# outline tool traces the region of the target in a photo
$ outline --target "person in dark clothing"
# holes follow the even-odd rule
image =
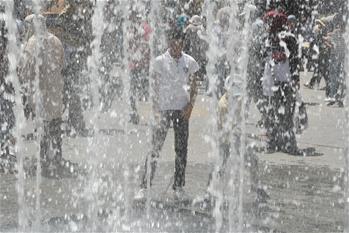
[[[300,60],[298,54],[298,44],[297,40],[293,34],[288,32],[284,31],[284,26],[287,20],[285,15],[276,11],[272,11],[267,14],[265,19],[269,27],[269,36],[266,43],[267,44],[266,61],[263,78],[263,93],[268,99],[268,112],[265,124],[268,139],[267,148],[268,152],[280,151],[292,154],[299,154],[294,131],[293,119],[296,99],[296,93],[299,88],[299,78]]]
[[[15,125],[15,117],[13,109],[14,105],[14,89],[12,85],[6,78],[8,71],[7,45],[7,41],[6,34],[7,32],[4,21],[0,21],[0,170],[7,170],[11,168],[11,160],[15,159],[10,153],[10,145],[14,143],[14,138],[11,132]]]
[[[325,23],[320,20],[315,21],[317,24],[314,29],[315,39],[314,44],[318,45],[319,51],[319,56],[318,54],[317,64],[315,64],[314,68],[314,72],[312,77],[310,81],[304,85],[304,86],[308,88],[313,89],[315,84],[319,85],[321,81],[322,77],[325,80],[326,84],[326,95],[327,97],[329,93],[328,80],[328,75],[330,50],[324,39],[325,36],[327,35],[328,29]]]
[[[108,0],[104,8],[104,21],[107,25],[104,30],[102,35],[101,42],[101,52],[103,56],[99,70],[102,82],[99,89],[101,104],[102,105],[101,110],[102,112],[106,112],[110,110],[115,99],[116,98],[120,98],[122,94],[123,85],[122,78],[118,71],[122,64],[123,55],[123,27],[124,23],[121,9],[118,9],[118,2],[114,1]]]
[[[130,114],[130,122],[134,124],[139,124],[140,118],[137,108],[137,100],[141,98],[147,99],[148,85],[147,86],[148,81],[150,60],[150,50],[149,41],[150,37],[151,29],[149,25],[142,17],[142,9],[136,9],[132,11],[130,18],[131,23],[128,29],[128,34],[130,38],[128,43],[129,47],[128,50],[130,55],[129,58],[130,87],[129,95],[131,111]]]
[[[199,15],[194,15],[189,21],[189,25],[186,27],[185,32],[185,38],[183,51],[194,58],[198,63],[200,67],[200,69],[198,72],[198,78],[200,81],[204,81],[206,73],[206,66],[208,62],[207,58],[206,53],[208,49],[208,44],[203,38],[203,37],[205,33],[203,25],[202,19]]]
[[[92,26],[91,22],[92,14],[92,3],[89,1],[85,1],[67,0],[64,9],[61,9],[58,15],[55,15],[53,22],[56,24],[55,27],[58,32],[54,33],[62,42],[64,49],[64,54],[65,62],[63,70],[64,84],[64,104],[68,111],[68,119],[67,123],[70,131],[79,135],[85,136],[88,132],[84,119],[83,112],[83,104],[80,95],[82,91],[81,88],[83,81],[83,72],[87,66],[87,57],[91,54],[90,43],[92,40]],[[50,14],[51,9],[47,9],[47,13]]]
[[[329,96],[330,100],[328,105],[332,105],[338,102],[339,108],[344,106],[343,102],[345,94],[345,71],[344,66],[346,53],[345,55],[346,48],[344,36],[345,30],[345,24],[343,21],[342,17],[338,15],[334,20],[333,25],[334,23],[334,30],[328,34],[328,41],[331,48],[330,60],[329,69]]]

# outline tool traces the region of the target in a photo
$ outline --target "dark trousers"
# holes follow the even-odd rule
[[[231,165],[237,165],[239,159],[241,144],[241,134],[234,134],[233,137],[234,142],[233,143],[233,148],[229,142],[225,141],[219,143],[219,157],[218,163],[216,163],[213,171],[209,174],[208,187],[214,184],[214,179],[218,183],[224,184],[224,179],[227,178],[226,175],[230,176],[228,166],[229,159],[231,159]],[[260,179],[258,171],[258,160],[257,156],[254,151],[253,147],[251,147],[245,144],[246,150],[244,157],[245,163],[246,168],[250,170],[249,171],[251,176],[251,189],[255,190],[259,187],[260,183]],[[215,188],[214,186],[210,188]]]
[[[343,101],[345,94],[345,71],[344,66],[345,60],[344,62],[344,57],[340,57],[335,54],[333,54],[331,61],[329,72],[329,97],[333,98],[337,101]]]
[[[309,82],[310,86],[314,86],[315,83],[319,84],[320,83],[322,78],[324,78],[326,85],[326,96],[328,96],[330,90],[329,85],[329,77],[328,79],[329,73],[329,51],[326,49],[322,49],[324,50],[320,52],[317,64],[315,66],[313,76]]]
[[[43,128],[43,134],[41,138],[40,145],[40,152],[41,162],[43,166],[48,166],[52,164],[58,164],[62,159],[62,130],[61,128],[62,120],[61,118],[57,118],[49,121],[44,121]]]
[[[153,128],[152,141],[152,149],[150,153],[150,162],[151,166],[150,177],[150,185],[154,177],[157,161],[159,154],[161,150],[167,135],[168,130],[170,126],[170,121],[174,122],[173,123],[173,127],[175,136],[175,150],[176,154],[175,163],[175,168],[174,181],[173,188],[174,190],[185,185],[185,172],[187,161],[187,151],[189,131],[189,121],[184,119],[182,116],[182,111],[178,110],[165,111],[161,112],[161,119],[159,123]],[[147,188],[147,168],[148,162],[146,159],[145,166],[145,170],[141,184],[142,188]]]
[[[148,73],[146,69],[135,69],[137,70],[132,70],[130,73],[131,78],[130,83],[130,96],[129,94],[130,101],[131,113],[131,117],[138,117],[137,107],[136,106],[136,102],[139,97],[144,97],[146,100],[148,95],[147,92],[147,82],[146,78],[147,74]]]
[[[295,135],[293,129],[294,127],[293,118],[295,106],[295,92],[294,87],[292,87],[290,83],[282,83],[277,86],[278,90],[274,92],[274,96],[270,97],[269,102],[267,118],[265,123],[266,131],[267,129],[268,144],[269,148],[274,150],[281,151],[288,153],[294,152],[297,148]]]
[[[71,65],[67,67],[63,70],[64,82],[64,103],[68,111],[68,125],[73,128],[80,134],[85,128],[85,124],[84,120],[81,100],[79,95],[80,91],[78,85],[79,87],[79,77],[80,71],[75,67]]]

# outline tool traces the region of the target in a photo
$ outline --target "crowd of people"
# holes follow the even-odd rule
[[[326,97],[325,101],[330,105],[338,104],[339,107],[343,107],[345,84],[344,62],[345,60],[345,41],[344,36],[346,24],[342,14],[335,14],[315,20],[314,37],[310,47],[316,50],[316,62],[313,68],[314,70],[313,76],[309,82],[304,85],[312,90],[315,86],[319,87],[322,78],[325,82],[325,91]]]
[[[229,139],[233,133],[236,140],[235,149],[239,147],[241,133],[240,124],[244,102],[240,92],[229,91],[234,82],[232,63],[227,53],[230,48],[232,9],[228,6],[217,9],[213,28],[207,28],[207,17],[194,10],[191,16],[182,12],[168,21],[166,36],[167,48],[159,52],[152,62],[150,39],[152,33],[156,34],[156,29],[150,27],[149,14],[145,9],[130,8],[128,28],[118,24],[117,30],[107,28],[101,48],[103,56],[100,74],[107,90],[101,89],[101,101],[106,112],[112,103],[108,96],[121,86],[115,80],[116,76],[114,67],[123,62],[119,58],[127,55],[127,66],[130,83],[129,97],[130,109],[130,123],[139,124],[140,118],[136,104],[139,99],[152,102],[155,122],[153,129],[152,146],[146,161],[142,180],[140,196],[144,194],[154,175],[156,163],[171,123],[174,129],[176,158],[173,188],[177,196],[182,196],[184,187],[189,131],[189,121],[198,90],[198,82],[202,83],[208,96],[219,99],[217,110],[219,114],[217,130],[226,132],[220,135],[219,143],[222,156],[221,173],[225,166],[226,161],[232,151]],[[17,73],[20,82],[25,116],[28,119],[42,119],[42,131],[40,149],[43,171],[49,174],[56,174],[69,163],[62,158],[62,119],[64,111],[68,111],[68,131],[84,136],[87,130],[83,118],[83,104],[80,97],[82,83],[81,77],[86,75],[87,57],[91,54],[90,43],[93,38],[90,24],[93,6],[88,2],[86,7],[82,2],[70,1],[68,5],[62,1],[57,1],[57,7],[49,4],[42,7],[40,16],[29,11],[17,18],[19,31],[18,40],[21,50]],[[247,69],[247,83],[248,103],[255,103],[261,115],[258,125],[265,129],[267,138],[265,151],[271,153],[279,151],[291,154],[302,154],[297,145],[295,134],[306,126],[306,110],[300,92],[300,73],[303,67],[301,38],[305,38],[300,29],[304,26],[299,23],[294,15],[287,15],[286,11],[280,7],[275,7],[249,19],[252,32],[249,44],[249,59]],[[316,19],[309,49],[308,63],[313,65],[313,77],[306,87],[311,88],[323,78],[326,83],[326,101],[331,105],[337,103],[341,108],[344,104],[345,75],[344,71],[345,49],[344,35],[346,22],[343,15],[338,14],[334,16]],[[2,19],[0,41],[0,74],[1,156],[2,160],[15,159],[8,148],[15,142],[11,132],[15,125],[14,105],[13,98],[15,90],[12,85],[6,78],[8,73],[6,21]],[[121,22],[120,16],[114,12],[108,12],[113,16],[108,19],[110,23]],[[217,60],[213,61],[206,55],[213,46],[216,50]],[[206,72],[209,62],[214,62],[214,74]],[[232,108],[237,113],[232,116],[228,116]],[[209,34],[213,35],[214,41],[209,41]],[[233,22],[243,24],[241,19]],[[150,87],[154,95],[150,96]],[[150,168],[150,180],[147,179]]]

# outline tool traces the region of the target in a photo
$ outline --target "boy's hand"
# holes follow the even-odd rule
[[[182,111],[182,116],[183,116],[185,120],[189,120],[190,117],[192,112],[193,106],[191,103],[188,103],[184,108]]]
[[[9,140],[12,145],[15,145],[17,141],[17,139],[13,136],[11,136]]]

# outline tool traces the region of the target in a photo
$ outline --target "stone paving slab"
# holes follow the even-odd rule
[[[51,179],[43,178],[41,185],[40,207],[42,229],[53,231],[78,229],[88,232],[91,222],[95,222],[97,229],[113,231],[138,232],[146,231],[155,232],[169,231],[174,232],[214,232],[214,218],[195,215],[190,206],[178,208],[178,203],[165,202],[159,195],[165,192],[172,178],[174,162],[173,131],[170,130],[161,154],[159,170],[155,178],[153,200],[159,203],[167,203],[166,208],[152,208],[152,220],[146,219],[144,208],[133,208],[133,195],[138,189],[139,177],[149,145],[149,128],[147,124],[150,114],[150,104],[141,102],[140,111],[143,117],[139,126],[129,125],[125,119],[126,113],[122,102],[116,101],[112,111],[101,115],[97,120],[100,127],[97,138],[93,141],[91,137],[65,137],[63,151],[65,158],[88,166],[102,164],[96,171],[100,171],[96,177],[89,173],[75,178]],[[322,91],[303,89],[303,97],[308,104],[309,128],[297,139],[301,148],[314,148],[315,152],[314,156],[293,156],[281,153],[267,154],[258,154],[260,164],[259,168],[261,180],[271,198],[263,210],[262,218],[255,220],[251,212],[255,194],[249,191],[249,175],[246,169],[245,199],[246,231],[256,229],[267,232],[342,232],[345,223],[343,174],[345,163],[344,149],[346,145],[345,134],[343,130],[344,120],[344,109],[324,106]],[[210,135],[212,132],[211,101],[209,97],[199,96],[190,124],[190,135],[186,192],[193,198],[205,194],[209,175],[214,157]],[[17,226],[18,199],[16,189],[17,175],[9,174],[0,174],[0,231],[13,231]],[[34,220],[37,213],[34,208],[36,178],[29,175],[25,182],[27,219]],[[254,126],[259,118],[256,109],[252,108],[247,127],[249,141],[263,147],[263,131]],[[30,140],[25,142],[27,157],[34,157],[37,153],[35,144]],[[88,213],[97,209],[113,213],[103,217],[90,218]],[[131,210],[130,216],[134,225],[129,225],[124,217],[124,209]],[[97,154],[87,153],[86,148],[92,143]],[[93,184],[99,184],[98,195],[92,196]],[[306,82],[310,74],[304,74],[301,82]],[[172,195],[169,190],[165,195],[165,200]],[[212,214],[212,210],[208,209],[203,213]],[[74,216],[68,222],[66,216]],[[86,112],[87,117],[92,113]]]

